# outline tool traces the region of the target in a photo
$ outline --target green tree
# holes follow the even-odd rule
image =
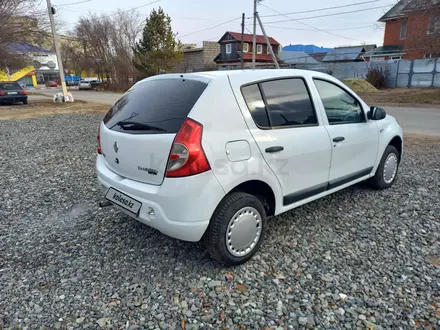
[[[147,20],[141,38],[136,44],[134,48],[134,66],[140,71],[149,76],[161,73],[170,69],[182,60],[184,54],[180,51],[181,46],[180,42],[176,39],[176,34],[173,33],[171,26],[171,18],[160,8],[156,11],[154,8]]]

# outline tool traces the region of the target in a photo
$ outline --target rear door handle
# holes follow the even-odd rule
[[[265,151],[267,153],[272,153],[279,152],[285,149],[281,146],[274,146],[272,147],[266,148]]]
[[[333,137],[333,142],[341,142],[345,140],[345,138],[343,137],[335,137],[334,139]]]

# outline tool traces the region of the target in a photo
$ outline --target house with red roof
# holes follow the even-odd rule
[[[219,68],[229,69],[241,66],[241,58],[243,57],[244,66],[252,66],[253,34],[244,34],[243,42],[243,50],[241,45],[242,37],[241,33],[227,31],[218,42],[220,45],[220,52],[214,60]],[[264,66],[273,65],[273,61],[265,40],[264,35],[256,35],[256,66]],[[280,47],[280,43],[271,37],[267,37],[275,54],[278,54]],[[277,58],[279,60],[278,55]]]

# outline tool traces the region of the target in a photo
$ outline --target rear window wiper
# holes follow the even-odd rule
[[[121,127],[122,129],[127,130],[147,130],[162,131],[166,131],[166,130],[159,127],[154,126],[146,124],[144,124],[132,121],[118,121],[113,127],[116,125]]]

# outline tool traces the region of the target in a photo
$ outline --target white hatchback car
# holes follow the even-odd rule
[[[396,178],[403,147],[402,130],[394,118],[386,115],[384,109],[373,107],[369,108],[355,93],[337,79],[318,72],[286,69],[281,70],[229,71],[159,75],[138,82],[115,103],[100,125],[98,137],[97,176],[109,205],[116,205],[127,214],[167,235],[183,240],[196,242],[203,239],[211,256],[218,261],[230,265],[243,263],[254,255],[262,243],[267,225],[267,217],[279,214],[362,181],[369,180],[373,187],[380,189],[389,188]]]

